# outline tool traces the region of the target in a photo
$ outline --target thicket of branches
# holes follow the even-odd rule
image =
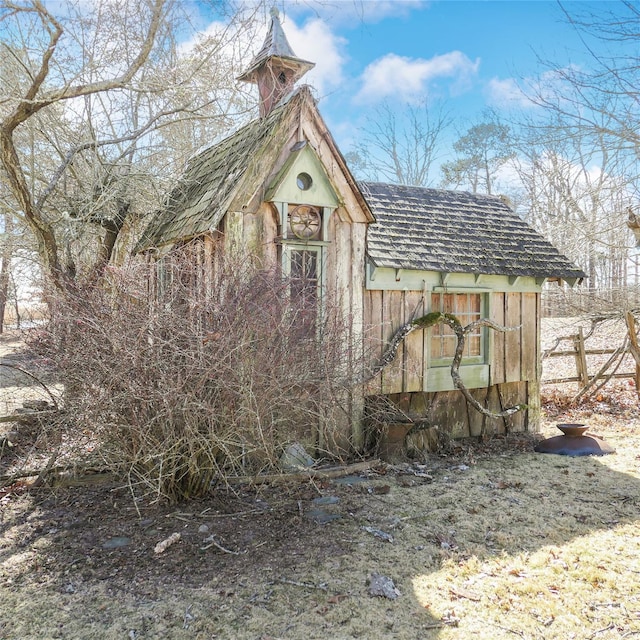
[[[60,381],[65,387],[64,408],[78,426],[91,432],[108,465],[128,475],[137,495],[153,494],[173,500],[202,495],[231,475],[252,473],[278,467],[282,452],[293,442],[300,442],[315,455],[340,452],[339,435],[335,426],[353,358],[343,327],[328,311],[324,320],[310,318],[303,304],[294,304],[287,295],[288,282],[272,272],[265,272],[229,263],[220,267],[210,287],[211,295],[201,296],[199,274],[176,255],[164,271],[162,291],[148,292],[143,283],[150,281],[146,266],[109,272],[109,288],[81,287],[60,297],[44,342],[49,355],[56,360]]]

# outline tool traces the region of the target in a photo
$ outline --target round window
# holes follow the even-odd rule
[[[297,185],[299,189],[305,191],[311,188],[313,181],[310,175],[306,173],[300,173],[297,177]]]

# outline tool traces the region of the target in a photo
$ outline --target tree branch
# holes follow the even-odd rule
[[[516,405],[500,412],[492,412],[481,405],[471,394],[462,381],[459,371],[465,344],[465,335],[480,327],[487,327],[499,332],[515,331],[521,327],[506,327],[498,324],[488,319],[477,320],[463,327],[456,316],[452,314],[439,312],[432,312],[403,325],[396,331],[383,355],[361,382],[366,382],[372,379],[394,360],[399,346],[413,331],[420,329],[426,329],[440,323],[448,324],[456,334],[457,342],[455,354],[451,366],[451,376],[455,387],[462,393],[469,404],[482,414],[492,418],[506,417],[527,408],[527,405]]]

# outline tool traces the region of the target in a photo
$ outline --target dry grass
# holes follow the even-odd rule
[[[534,453],[529,439],[496,440],[483,444],[465,442],[449,457],[432,456],[421,466],[382,467],[359,484],[309,483],[289,488],[262,487],[259,493],[241,490],[224,504],[211,500],[186,503],[178,510],[157,505],[136,511],[122,490],[44,490],[30,494],[8,494],[2,501],[0,552],[0,638],[101,638],[373,639],[548,639],[605,640],[640,637],[640,470],[640,412],[634,391],[625,382],[575,408],[556,391],[546,398],[543,436],[556,435],[558,422],[584,422],[616,448],[618,453],[600,458],[572,458]],[[366,582],[373,571],[392,578],[402,595],[395,600],[370,596]],[[342,517],[322,526],[309,519],[315,496],[337,496],[341,502],[326,508]],[[183,538],[159,557],[153,553],[155,544],[177,530]],[[128,547],[103,549],[104,540],[125,535],[132,539]],[[375,537],[362,527],[379,529],[394,536],[392,544]],[[223,548],[242,553],[233,555],[202,543],[212,533]],[[206,534],[197,533],[204,522],[210,527]]]
[[[99,505],[88,509],[74,492],[61,490],[5,499],[0,590],[0,617],[0,637],[13,638],[269,638],[437,638],[441,639],[498,638],[624,638],[640,635],[640,580],[638,518],[640,496],[637,454],[640,444],[637,419],[598,424],[598,432],[619,450],[615,455],[599,458],[569,458],[531,453],[526,442],[517,443],[523,450],[462,448],[456,457],[429,459],[419,473],[429,472],[432,482],[412,474],[417,468],[386,469],[354,488],[330,484],[292,488],[292,496],[270,487],[231,510],[241,515],[231,519],[219,518],[208,502],[188,503],[176,511],[137,514],[118,504],[128,499],[116,492],[81,490]],[[334,510],[342,518],[321,526],[306,518],[318,494],[340,497]],[[368,595],[367,580],[373,571],[391,577],[402,595],[394,601]],[[205,551],[198,527],[205,522],[221,545],[242,555],[225,554],[213,547]],[[183,540],[159,557],[152,552],[156,543],[176,530]],[[115,535],[131,535],[131,546],[108,551],[101,544]],[[364,530],[365,525],[392,534],[394,542],[384,542]],[[144,534],[139,523],[152,521],[160,530]],[[77,500],[80,514],[62,507]],[[254,510],[257,503],[270,505],[267,512]]]

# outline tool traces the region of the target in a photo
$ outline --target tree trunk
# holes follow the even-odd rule
[[[13,222],[11,214],[4,212],[4,234],[6,238],[5,242],[0,247],[0,334],[2,334],[4,329],[4,319],[8,296],[11,269],[12,249],[12,244]]]

